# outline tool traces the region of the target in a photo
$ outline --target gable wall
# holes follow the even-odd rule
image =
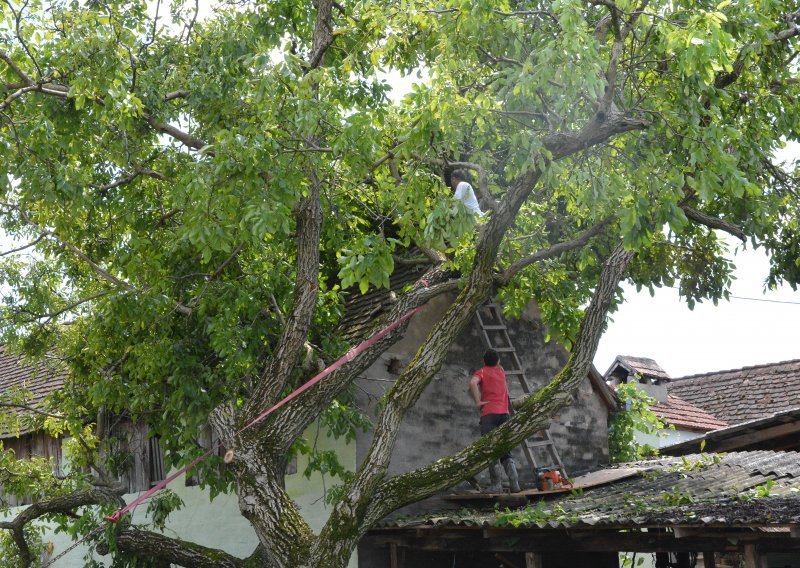
[[[484,349],[477,325],[472,325],[453,345],[442,368],[423,394],[418,403],[405,417],[390,466],[390,475],[396,475],[427,464],[461,449],[479,437],[478,415],[467,389],[471,373],[482,365],[481,359]],[[607,408],[586,378],[578,391],[576,403],[564,410],[555,418],[551,431],[569,474],[575,475],[608,463],[607,428]],[[452,301],[452,297],[441,297],[432,301],[425,310],[414,317],[404,338],[382,355],[357,383],[358,401],[361,408],[374,416],[375,404],[398,377],[387,370],[388,363],[395,357],[404,368],[433,325]],[[519,321],[507,321],[510,335],[533,388],[544,386],[561,369],[568,355],[560,345],[544,342],[544,329],[534,308]],[[517,449],[514,454],[523,484],[532,485],[532,474],[522,453]],[[372,432],[359,436],[357,443],[357,463],[362,461],[371,443]],[[413,505],[402,512],[409,513],[444,505],[440,500],[433,499],[429,502]],[[523,394],[519,384],[511,378],[508,384],[512,398]],[[484,471],[478,478],[482,483],[488,480]]]

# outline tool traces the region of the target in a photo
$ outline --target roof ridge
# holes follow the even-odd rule
[[[800,359],[792,359],[783,361],[746,366],[738,368],[724,369],[715,371],[711,371],[678,377],[673,377],[673,382],[681,381],[691,379],[706,378],[715,375],[727,373],[737,372],[768,367],[772,367],[792,363],[800,363]]]

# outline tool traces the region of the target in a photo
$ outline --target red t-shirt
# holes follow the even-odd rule
[[[505,373],[501,366],[497,365],[495,366],[484,366],[473,374],[479,378],[479,382],[481,394],[481,402],[488,402],[488,404],[483,405],[480,412],[481,416],[492,414],[508,414],[508,393]]]

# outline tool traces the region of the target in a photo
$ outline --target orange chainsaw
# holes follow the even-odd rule
[[[573,484],[569,480],[562,476],[558,469],[553,469],[541,468],[537,470],[537,489],[540,491],[545,491],[559,489],[573,489]]]

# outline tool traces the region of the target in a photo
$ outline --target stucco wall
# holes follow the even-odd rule
[[[422,466],[461,449],[479,437],[478,415],[467,389],[471,373],[482,365],[481,359],[484,349],[476,323],[463,333],[453,345],[442,368],[404,420],[390,465],[390,474],[395,475]],[[560,413],[553,421],[551,432],[569,474],[575,475],[608,463],[607,426],[607,408],[586,379],[581,385],[574,404]],[[374,414],[376,403],[398,377],[388,370],[393,359],[397,360],[394,367],[399,368],[407,365],[433,325],[452,300],[451,296],[433,300],[425,310],[414,316],[406,336],[385,353],[358,381],[359,403],[366,412]],[[544,342],[545,333],[535,309],[531,309],[520,321],[508,321],[510,335],[526,372],[529,383],[534,389],[547,384],[566,361],[567,354],[560,345]],[[523,484],[532,484],[532,473],[519,449],[514,452]],[[411,513],[449,505],[438,498],[424,503],[409,506],[402,513]],[[357,441],[357,456],[360,463],[371,444],[371,433],[360,436]],[[523,393],[517,381],[509,380],[511,397],[519,396]],[[478,477],[479,481],[487,482],[485,472]]]
[[[171,515],[164,534],[213,548],[218,548],[240,558],[249,556],[258,544],[257,538],[249,523],[240,513],[236,494],[220,495],[210,502],[208,492],[195,486],[186,487],[185,477],[181,476],[168,486],[185,502],[185,507]],[[323,479],[319,473],[314,473],[309,480],[303,474],[308,461],[304,456],[299,456],[297,462],[297,473],[286,476],[286,490],[300,508],[301,512],[314,531],[319,531],[330,514],[330,507],[324,503],[324,491],[339,480]],[[355,468],[355,444],[347,444],[328,436],[324,430],[317,432],[317,425],[312,425],[304,434],[311,444],[316,443],[320,450],[335,449],[341,462],[351,470]],[[53,568],[82,568],[85,564],[83,556],[89,552],[87,547],[80,546],[55,563]],[[54,533],[52,525],[46,525],[47,529],[43,537],[43,542],[53,542],[53,556],[58,555],[73,543],[67,535]],[[143,504],[134,511],[133,524],[147,524],[146,510],[147,505]],[[17,515],[22,508],[14,508],[4,517],[0,514],[0,520],[7,520]],[[108,557],[94,555],[94,560],[108,564]],[[132,501],[138,494],[124,495],[126,502]],[[353,568],[358,565],[355,553],[349,565]],[[50,558],[45,554],[41,559],[46,560]]]

